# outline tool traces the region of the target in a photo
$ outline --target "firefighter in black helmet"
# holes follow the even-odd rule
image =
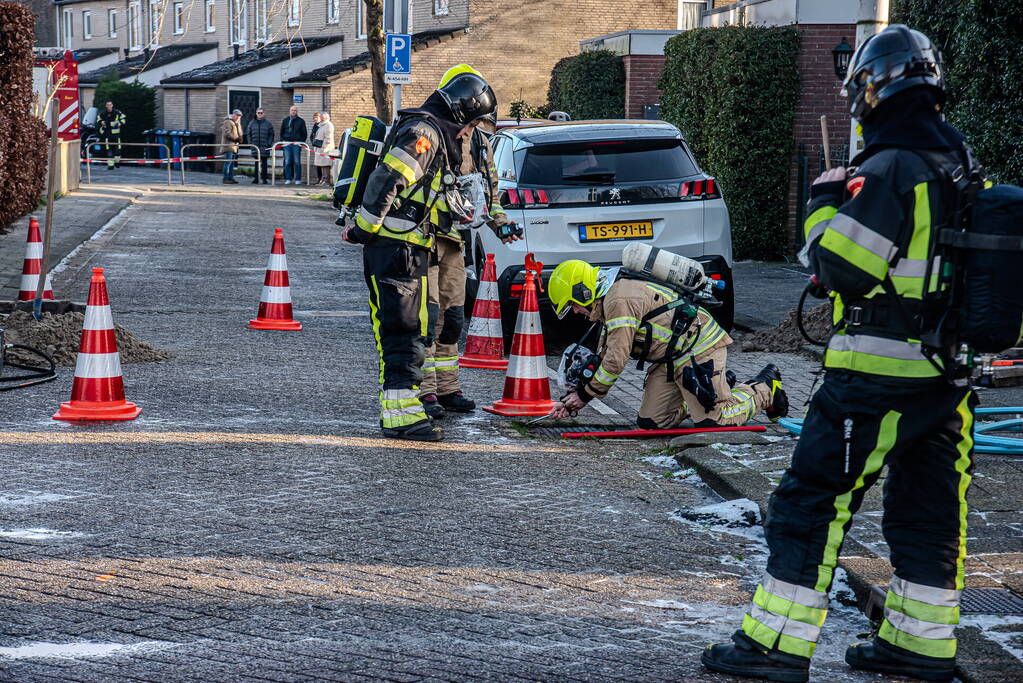
[[[399,111],[389,139],[390,144],[370,178],[354,225],[345,230],[344,239],[364,245],[364,275],[368,286],[372,324],[380,355],[380,425],[385,436],[409,440],[440,441],[444,434],[427,415],[418,396],[425,353],[435,324],[427,309],[426,292],[430,255],[434,239],[432,213],[450,209],[447,198],[461,162],[461,139],[471,134],[479,121],[496,111],[496,99],[490,85],[477,74],[460,74],[432,93],[420,108]]]
[[[949,382],[953,350],[925,348],[928,301],[945,284],[933,275],[936,229],[950,219],[946,197],[951,180],[974,166],[961,134],[943,120],[944,84],[940,52],[923,33],[895,24],[866,40],[854,54],[843,88],[853,116],[860,122],[866,147],[849,168],[833,168],[813,182],[805,225],[806,245],[801,257],[820,282],[833,292],[838,324],[825,353],[826,377],[809,410],[791,465],[771,498],[764,532],[771,551],[766,572],[731,643],[708,646],[701,659],[710,670],[778,681],[804,681],[827,611],[829,590],[846,531],[865,494],[887,465],[883,529],[895,571],[888,588],[882,625],[873,640],[849,646],[845,661],[854,668],[931,680],[953,678],[960,596],[964,586],[967,495],[973,464],[972,430],[976,400],[969,387]]]

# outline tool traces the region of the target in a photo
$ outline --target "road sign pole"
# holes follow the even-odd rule
[[[410,0],[385,0],[384,15],[385,33],[396,33],[405,35],[408,43],[405,47],[411,53],[411,36],[409,36],[409,26]],[[394,117],[396,121],[398,111],[402,108],[402,83],[394,83],[393,97],[394,105]],[[387,71],[391,68],[392,55],[389,48],[386,57]],[[410,57],[409,62],[406,73],[410,73]]]

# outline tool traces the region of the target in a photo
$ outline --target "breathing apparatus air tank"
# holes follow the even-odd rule
[[[708,282],[702,264],[694,260],[641,242],[634,242],[625,247],[622,253],[622,264],[623,268],[686,290],[695,291],[703,289]]]
[[[387,127],[381,120],[371,116],[358,116],[353,127],[347,137],[344,146],[342,161],[338,174],[339,179],[335,184],[333,194],[336,208],[346,207],[353,209],[360,204],[369,178],[375,168],[383,150]]]

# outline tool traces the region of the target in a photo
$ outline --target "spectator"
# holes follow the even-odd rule
[[[268,164],[272,146],[274,142],[274,129],[271,123],[265,119],[265,111],[261,108],[256,111],[256,118],[249,122],[246,132],[247,143],[259,147],[260,158],[259,163],[261,167],[254,170],[253,184],[258,184],[261,176],[263,184],[268,184]]]
[[[244,138],[240,122],[242,114],[241,110],[235,109],[224,119],[221,129],[221,144],[224,151],[223,184],[237,184],[233,177],[235,162],[240,144]]]
[[[285,142],[305,143],[308,137],[306,123],[298,114],[298,107],[293,105],[290,109],[289,116],[284,119],[281,125],[280,140]],[[290,184],[294,180],[294,184],[300,184],[302,175],[301,162],[301,145],[288,145],[283,148],[284,164],[284,184]]]
[[[314,153],[314,164],[317,175],[316,185],[332,185],[331,173],[333,162],[332,158],[325,156],[335,149],[334,140],[334,126],[330,119],[330,115],[326,112],[322,112],[317,115],[321,121],[318,127],[314,127],[311,146]]]

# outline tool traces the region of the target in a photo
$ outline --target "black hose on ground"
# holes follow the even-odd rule
[[[8,377],[0,376],[0,382],[19,382],[10,386],[0,386],[0,392],[13,390],[47,382],[56,378],[56,366],[52,357],[37,349],[19,344],[3,344],[0,348],[0,374],[5,366],[30,371],[29,373]],[[49,364],[48,368],[9,361],[5,358],[7,349],[20,349],[43,359]]]
[[[810,291],[811,285],[808,285],[803,291],[798,302],[796,314],[795,318],[797,327],[799,331],[806,341],[815,346],[826,346],[827,342],[813,339],[805,329],[803,322],[804,305],[807,297]]]

